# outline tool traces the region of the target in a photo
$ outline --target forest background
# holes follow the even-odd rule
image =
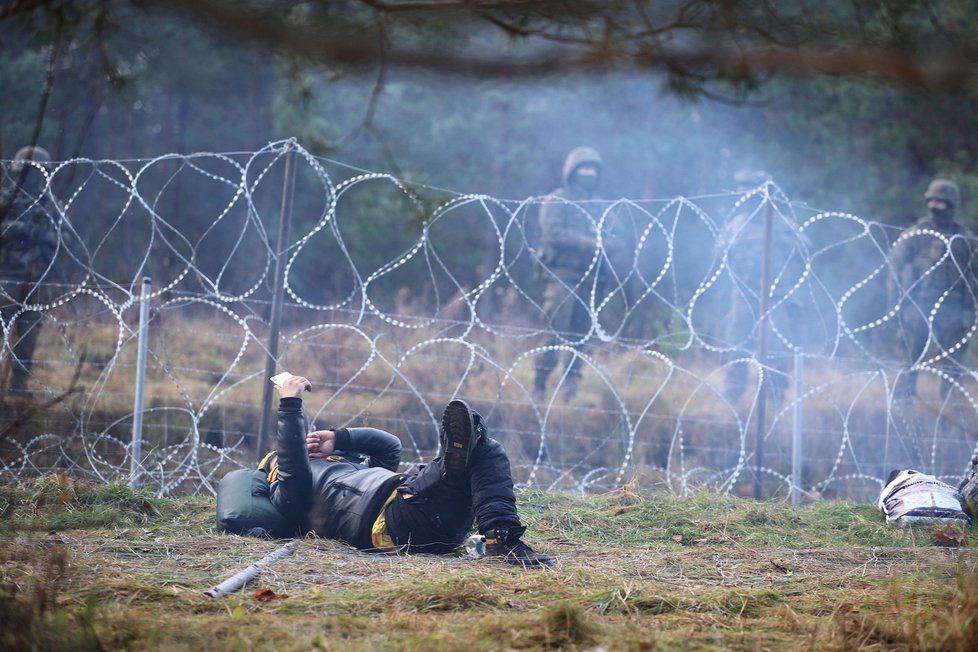
[[[791,199],[895,225],[906,225],[923,212],[922,190],[936,174],[954,178],[965,192],[964,220],[975,225],[978,192],[975,76],[970,49],[976,24],[968,2],[829,3],[816,9],[797,3],[712,2],[407,2],[123,2],[112,0],[7,2],[0,12],[0,158],[11,159],[19,147],[36,140],[57,158],[138,159],[169,153],[253,151],[272,141],[295,136],[308,150],[354,166],[441,188],[514,199],[546,194],[559,184],[561,163],[569,148],[585,144],[598,148],[606,160],[604,196],[638,199],[699,196],[731,189],[733,172],[743,167],[765,168]],[[361,242],[396,251],[383,205],[362,207]],[[100,230],[100,217],[94,209],[83,229]],[[207,201],[186,190],[175,202]]]
[[[732,189],[732,173],[742,167],[764,167],[792,200],[902,227],[923,212],[922,192],[936,174],[956,179],[966,197],[961,217],[975,227],[978,208],[975,3],[908,0],[815,3],[720,0],[581,2],[446,0],[307,2],[192,0],[9,0],[0,6],[0,159],[9,160],[21,145],[35,141],[61,160],[79,157],[134,161],[171,153],[251,151],[291,136],[316,155],[430,186],[423,199],[437,202],[440,188],[519,199],[554,189],[566,151],[584,143],[600,149],[606,161],[605,196],[641,199],[710,195]],[[531,492],[519,496],[535,544],[562,560],[557,573],[530,574],[451,557],[362,557],[329,541],[306,540],[303,552],[262,577],[271,604],[248,592],[217,603],[200,591],[259,557],[275,544],[213,534],[210,497],[163,499],[113,483],[90,484],[53,474],[0,492],[0,618],[5,648],[196,649],[203,639],[220,648],[331,649],[650,649],[654,648],[973,649],[978,594],[973,551],[931,547],[936,533],[886,527],[876,507],[824,502],[795,511],[773,502],[751,503],[704,493],[690,500],[647,494],[630,485],[596,498]],[[344,227],[345,238],[387,262],[413,237],[419,213],[390,211],[390,203],[363,200]],[[180,177],[166,192],[167,215],[216,216],[225,202]],[[120,213],[99,210],[97,197],[71,215],[81,236],[96,240]],[[300,191],[295,198],[295,233],[304,233],[318,215]],[[55,180],[61,197],[76,181],[67,174]],[[326,258],[309,262],[309,271],[330,274]],[[102,248],[123,258],[127,248]]]
[[[718,223],[730,213],[734,172],[743,167],[765,168],[797,207],[847,212],[899,228],[923,213],[923,190],[934,176],[949,176],[963,187],[962,220],[975,226],[978,176],[974,173],[978,34],[971,3],[911,0],[827,5],[693,0],[670,2],[499,2],[488,0],[362,2],[21,0],[0,7],[0,158],[9,159],[25,143],[38,142],[56,158],[119,161],[133,171],[155,158],[135,188],[153,208],[154,228],[164,220],[209,254],[194,260],[204,274],[220,275],[224,292],[247,287],[253,260],[246,251],[224,276],[223,247],[237,246],[232,223],[219,220],[234,190],[185,173],[190,158],[164,158],[167,153],[252,152],[291,136],[326,164],[333,183],[367,171],[392,173],[419,195],[416,207],[392,187],[346,196],[340,233],[363,270],[376,270],[416,243],[421,225],[453,193],[481,193],[511,200],[543,195],[558,185],[564,155],[578,144],[596,146],[606,159],[603,195],[645,200],[692,196]],[[133,274],[128,256],[138,224],[108,181],[75,195],[90,167],[78,162],[54,176],[54,194],[73,200],[69,220],[125,302],[145,273],[161,288],[183,269],[167,252]],[[477,287],[487,271],[480,244],[491,259],[496,234],[471,228],[473,216],[460,210],[434,228],[455,289]],[[327,303],[351,295],[330,251],[318,251],[290,268],[289,287],[309,302]],[[293,244],[322,218],[323,189],[304,167],[294,194]],[[678,237],[676,277],[692,295],[714,242]],[[402,269],[370,298],[400,309],[400,290],[430,287],[422,265]],[[872,261],[833,247],[823,281],[837,270],[849,288]],[[279,213],[282,184],[271,175],[254,199],[270,236]],[[644,343],[668,331],[670,314],[631,320],[645,331],[624,333]],[[864,323],[887,312],[878,286],[862,293],[880,305],[862,306]],[[106,420],[127,425],[129,394]],[[109,364],[116,339],[93,356],[91,366]],[[199,358],[169,321],[180,355]],[[436,292],[429,291],[417,312],[427,314]],[[272,289],[269,275],[262,292],[251,298],[264,300]],[[197,328],[193,342],[213,350]],[[511,318],[489,305],[492,317]],[[231,364],[221,359],[217,378]],[[241,411],[250,428],[255,417]]]

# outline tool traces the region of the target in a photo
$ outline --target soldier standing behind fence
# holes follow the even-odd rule
[[[563,167],[562,186],[546,197],[540,211],[540,261],[545,268],[542,273],[545,284],[543,308],[548,318],[552,335],[546,344],[553,346],[565,343],[581,351],[589,333],[591,316],[588,307],[588,292],[583,279],[594,257],[597,245],[597,224],[601,214],[595,203],[603,162],[598,152],[591,147],[579,147],[568,153]],[[542,399],[545,395],[548,378],[559,362],[558,350],[548,350],[537,358],[534,391],[535,398]],[[581,359],[570,353],[564,383],[564,395],[569,400],[575,396],[581,375]]]
[[[34,352],[42,324],[42,313],[24,307],[50,302],[53,293],[43,284],[52,280],[54,260],[59,241],[54,211],[55,201],[51,195],[46,170],[51,160],[47,151],[40,147],[23,147],[15,156],[8,179],[0,193],[0,308],[6,345],[0,354],[5,366],[10,368],[9,392],[16,396],[28,396],[27,382],[32,369]]]
[[[787,388],[789,345],[798,346],[805,330],[802,326],[804,309],[800,291],[795,286],[804,271],[808,240],[791,220],[791,216],[764,204],[772,201],[761,188],[771,182],[771,176],[762,170],[742,169],[734,175],[737,192],[741,194],[739,210],[722,229],[718,241],[717,257],[726,253],[728,270],[734,286],[731,295],[731,302],[722,324],[724,346],[735,348],[735,355],[749,357],[759,354],[757,347],[762,319],[761,306],[770,312],[768,330],[765,334],[767,350],[763,363],[768,366],[767,381],[774,402],[781,402]],[[748,365],[739,363],[729,366],[725,380],[724,396],[733,404],[737,403],[747,387]],[[771,228],[769,242],[765,242],[765,211],[770,211]],[[761,280],[766,246],[769,250],[767,280]],[[761,293],[767,291],[763,301]]]
[[[902,233],[891,249],[889,256],[888,305],[898,307],[899,330],[897,343],[909,366],[926,361],[924,354],[931,342],[935,345],[929,355],[947,355],[936,363],[947,373],[954,374],[966,350],[968,333],[975,323],[976,294],[978,290],[976,279],[976,248],[973,233],[954,216],[960,204],[960,191],[954,182],[944,179],[934,179],[924,195],[929,212]],[[910,398],[916,394],[917,369],[903,371],[894,390],[897,398]],[[950,379],[942,376],[941,397],[947,397],[952,385]]]

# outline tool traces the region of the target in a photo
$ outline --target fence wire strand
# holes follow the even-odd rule
[[[59,237],[55,259],[23,288],[23,280],[0,278],[2,316],[0,477],[10,482],[60,469],[105,481],[127,477],[130,470],[140,281],[152,277],[141,480],[163,495],[211,492],[224,471],[254,464],[262,392],[284,161],[290,151],[297,166],[291,237],[286,247],[282,334],[275,368],[309,376],[317,388],[304,401],[311,427],[376,426],[401,436],[408,470],[438,455],[437,429],[444,403],[462,396],[481,412],[509,453],[520,485],[586,492],[607,490],[627,482],[683,494],[703,486],[743,495],[762,477],[768,495],[787,499],[795,486],[807,497],[874,498],[890,469],[915,468],[956,483],[976,450],[977,378],[970,343],[978,331],[972,238],[926,230],[904,231],[844,212],[816,210],[792,200],[771,180],[750,191],[658,200],[606,200],[569,205],[583,232],[594,240],[574,276],[548,261],[538,213],[553,196],[514,200],[433,189],[318,158],[290,139],[250,153],[199,153],[130,161],[70,160],[45,169],[46,219]],[[887,291],[900,276],[893,251],[912,241],[941,250],[897,295]],[[26,317],[40,330],[26,389],[11,386]],[[791,477],[792,414],[804,404],[803,474]],[[586,315],[585,327],[561,330],[560,309]],[[534,378],[551,357],[558,360],[542,392]],[[802,391],[796,396],[792,359],[804,357]],[[762,284],[756,270],[767,246],[771,276]],[[769,210],[771,236],[757,235]],[[761,428],[762,467],[753,432]]]

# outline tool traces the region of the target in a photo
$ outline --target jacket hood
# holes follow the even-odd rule
[[[573,173],[577,167],[585,163],[592,163],[596,165],[600,168],[603,167],[603,162],[599,153],[594,149],[590,147],[578,147],[571,151],[567,156],[563,167],[562,180],[564,186],[567,187]]]

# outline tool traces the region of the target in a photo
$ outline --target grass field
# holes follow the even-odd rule
[[[733,493],[752,496],[754,455],[758,416],[755,391],[745,391],[738,402],[726,402],[724,356],[700,349],[669,353],[669,363],[630,341],[589,347],[596,368],[586,367],[576,399],[567,402],[552,377],[551,394],[535,401],[528,393],[535,374],[534,357],[519,357],[545,341],[543,332],[531,337],[499,337],[477,329],[460,341],[444,337],[459,325],[444,321],[421,329],[394,329],[376,319],[350,326],[341,322],[350,315],[294,315],[283,335],[281,368],[303,373],[313,380],[316,391],[305,398],[307,410],[320,426],[371,425],[399,434],[405,446],[405,462],[422,462],[434,456],[437,446],[437,416],[447,401],[461,395],[483,414],[513,459],[517,480],[540,487],[610,489],[631,478],[647,487],[667,481],[676,493],[684,493],[687,481],[721,486],[729,481]],[[235,464],[251,464],[265,452],[257,450],[265,367],[264,327],[254,322],[254,340],[227,313],[174,308],[158,312],[151,331],[141,460],[156,482],[176,496],[194,492]],[[934,374],[922,374],[918,399],[911,407],[889,399],[881,368],[843,361],[809,360],[804,364],[802,439],[803,467],[797,483],[812,497],[872,498],[891,469],[913,467],[953,480],[974,450],[975,380],[966,383],[968,393],[942,404]],[[42,330],[34,401],[8,400],[0,393],[0,462],[8,464],[6,482],[55,469],[87,469],[92,477],[122,477],[129,473],[134,404],[135,342],[126,335],[119,350],[119,324],[103,314],[98,321],[78,319],[64,306],[59,321]],[[784,401],[766,401],[764,461],[766,495],[785,496],[792,471],[795,397],[793,391]]]
[[[529,649],[612,650],[691,649],[974,650],[978,639],[978,554],[964,532],[936,535],[934,527],[911,529],[884,525],[880,512],[870,505],[822,503],[795,510],[782,503],[760,503],[703,492],[684,499],[623,489],[597,497],[531,492],[519,494],[520,508],[530,528],[527,541],[560,560],[553,570],[524,571],[492,561],[450,556],[363,554],[332,541],[310,538],[300,541],[295,555],[272,564],[243,591],[217,600],[202,593],[280,547],[282,543],[217,534],[213,525],[213,500],[206,497],[163,499],[119,485],[95,485],[52,474],[25,486],[0,486],[0,650],[490,650]]]

